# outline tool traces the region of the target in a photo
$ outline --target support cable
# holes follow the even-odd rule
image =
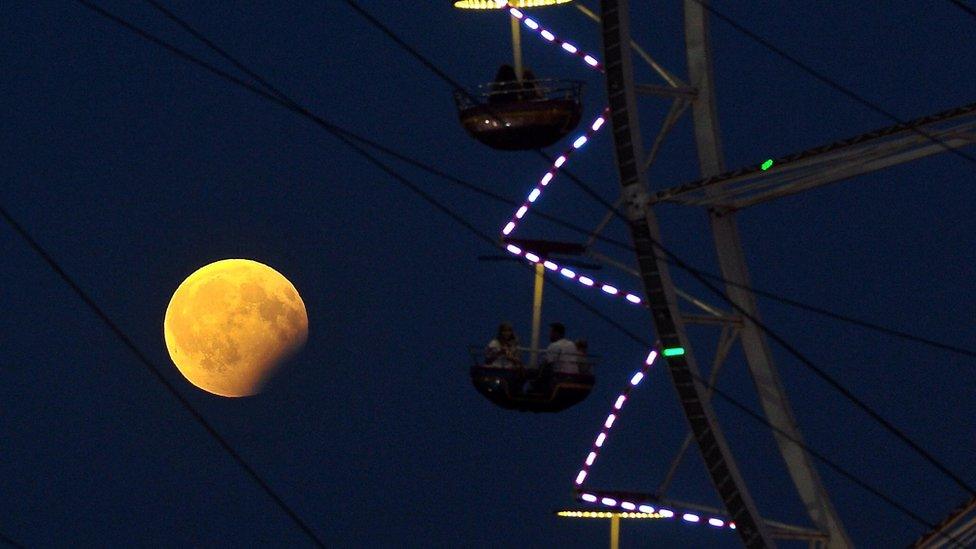
[[[496,247],[501,247],[493,238],[481,231],[448,206],[443,204],[398,173],[381,162],[364,149],[356,146],[349,140],[344,140],[338,135],[334,134],[338,138],[368,159],[375,165],[436,208],[480,238]],[[931,528],[933,525],[918,515],[860,479],[822,454],[812,449],[800,440],[793,442],[843,476],[918,523]],[[85,0],[75,0],[90,9],[136,33],[146,39],[175,53],[185,60],[200,65],[199,61],[184,52],[125,21],[91,4]],[[709,381],[692,374],[697,381],[750,417],[785,436],[790,436],[773,425],[764,417],[728,394],[707,382]],[[611,324],[632,340],[650,348],[650,343],[622,326],[580,299],[557,283],[556,288]],[[278,103],[295,112],[311,119],[322,125],[315,116],[303,108],[294,108],[278,98],[264,92],[230,75],[225,76],[236,81],[254,93]],[[533,268],[526,264],[521,264],[527,268]]]

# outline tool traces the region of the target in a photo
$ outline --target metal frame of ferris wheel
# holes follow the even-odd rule
[[[744,315],[727,314],[678,290],[671,280],[667,258],[656,244],[662,241],[653,207],[661,201],[703,207],[707,210],[722,276],[727,282],[726,295],[739,309],[758,319],[756,300],[749,288],[749,275],[734,215],[742,208],[850,178],[976,142],[976,104],[955,109],[786,157],[768,171],[753,167],[727,173],[724,165],[716,108],[707,14],[703,6],[695,0],[683,0],[688,83],[668,71],[631,40],[628,0],[601,0],[599,17],[577,3],[579,10],[601,24],[615,154],[622,191],[618,206],[623,206],[637,254],[638,271],[616,264],[641,278],[662,348],[682,347],[685,354],[664,357],[691,431],[656,494],[662,496],[691,441],[696,441],[713,484],[746,547],[772,547],[774,538],[805,539],[813,546],[836,548],[852,546],[809,455],[795,441],[803,441],[763,331]],[[816,531],[786,536],[760,516],[709,401],[711,394],[704,384],[685,328],[687,324],[716,324],[723,327],[708,382],[712,386],[725,357],[736,340],[740,341],[763,409],[791,479]],[[651,194],[645,176],[669,131],[690,107],[702,180]],[[671,99],[671,108],[646,153],[637,106],[639,94]],[[638,83],[634,79],[632,49],[659,75],[665,84]],[[679,297],[701,309],[705,314],[686,314],[678,308]],[[600,232],[610,219],[610,213],[596,229]],[[593,251],[597,259],[613,261]]]

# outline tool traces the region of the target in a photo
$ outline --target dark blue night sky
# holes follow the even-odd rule
[[[495,408],[470,387],[467,346],[487,344],[500,320],[512,320],[523,342],[529,339],[532,277],[515,263],[477,261],[494,250],[307,120],[200,70],[72,2],[11,1],[0,10],[0,201],[291,506],[332,546],[596,547],[607,542],[607,522],[556,519],[553,510],[574,506],[572,480],[617,392],[639,366],[647,350],[548,286],[543,321],[561,321],[601,357],[597,386],[587,401],[559,415],[520,414]],[[0,237],[0,532],[27,545],[301,545],[308,540],[17,234],[3,224]],[[941,154],[743,211],[738,219],[754,285],[832,310],[967,348],[976,348],[974,165],[952,154]],[[532,153],[496,153],[469,138],[458,123],[450,88],[345,5],[346,2],[170,2],[171,8],[311,110],[405,154],[511,198],[520,198],[549,166]],[[722,2],[722,11],[837,81],[906,120],[969,103],[976,97],[976,20],[946,1]],[[168,299],[184,277],[209,262],[230,257],[254,258],[275,268],[295,283],[308,309],[311,330],[306,347],[259,397],[223,400],[187,384],[168,358],[161,327]],[[762,318],[793,344],[970,482],[976,484],[976,363],[973,359],[874,334],[761,299]],[[716,89],[726,165],[734,169],[892,124],[810,77],[723,23],[711,20]],[[774,345],[781,374],[807,442],[933,523],[969,497]],[[460,83],[483,83],[510,57],[508,21],[502,14],[456,12],[450,2],[362,1],[363,5]],[[688,428],[665,370],[656,366],[625,410],[589,481],[599,488],[648,491],[657,487]],[[761,512],[771,519],[807,525],[769,432],[724,402],[715,401],[721,421]],[[821,476],[855,543],[862,547],[904,546],[925,529],[844,479],[821,467]],[[633,2],[633,32],[642,45],[673,72],[686,76],[680,2]],[[658,210],[665,244],[695,266],[717,272],[706,214],[670,205]],[[494,236],[512,210],[391,159],[394,168]],[[584,121],[594,118],[607,102],[601,77],[533,36],[525,36],[525,60],[539,76],[585,79]],[[664,521],[623,524],[623,547],[736,547],[736,535]],[[698,179],[690,119],[683,118],[648,177],[654,190]],[[619,189],[609,133],[603,132],[572,160],[571,169],[611,202]],[[214,63],[220,59],[143,3],[105,0],[100,5]],[[587,227],[596,226],[605,210],[563,178],[554,181],[539,209]],[[539,11],[536,18],[589,51],[601,52],[599,29],[571,6]],[[564,286],[648,341],[655,339],[648,314],[598,293]],[[699,457],[692,452],[669,493],[676,499],[719,505]],[[740,350],[724,369],[719,386],[757,410],[759,406]],[[554,239],[580,238],[529,214],[521,236]],[[718,331],[693,330],[699,362],[707,363]],[[668,104],[646,98],[643,121],[661,120]],[[636,291],[639,280],[607,268],[599,276]],[[718,303],[687,275],[675,272],[680,288]],[[628,241],[626,227],[615,221],[607,234]],[[629,253],[605,246],[602,251],[632,265]]]

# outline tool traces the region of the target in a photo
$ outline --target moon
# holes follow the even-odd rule
[[[282,275],[267,265],[247,259],[225,259],[207,265],[194,272],[181,283],[171,298],[165,314],[164,333],[166,347],[173,362],[184,377],[196,387],[213,394],[226,397],[243,397],[257,394],[279,366],[303,346],[308,335],[308,321],[306,308],[296,288]]]

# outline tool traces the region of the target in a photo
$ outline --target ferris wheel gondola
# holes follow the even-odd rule
[[[582,106],[582,82],[574,80],[540,79],[522,66],[519,22],[512,19],[513,65],[502,65],[493,81],[476,87],[472,90],[459,90],[455,92],[455,100],[461,124],[468,133],[482,143],[496,150],[528,150],[546,147],[556,143],[577,127],[580,121]],[[459,9],[496,11],[507,6],[522,9],[568,3],[572,0],[453,0],[454,6]]]
[[[580,339],[570,351],[562,350],[554,357],[552,347],[543,350],[539,344],[543,290],[547,258],[562,255],[580,255],[586,250],[582,244],[574,243],[506,238],[505,244],[530,246],[540,254],[539,261],[535,264],[531,346],[510,348],[502,352],[497,344],[503,337],[501,328],[499,335],[486,350],[479,346],[468,347],[473,360],[469,374],[476,390],[497,406],[512,410],[536,412],[559,412],[586,400],[596,381],[592,371],[596,358],[586,352],[585,342]],[[564,326],[554,322],[550,342],[564,335]],[[511,327],[503,324],[502,328],[511,331]]]
[[[580,121],[582,105],[581,100],[582,82],[573,80],[523,80],[514,82],[497,81],[479,86],[474,92],[455,92],[455,99],[461,124],[470,135],[491,148],[499,150],[528,150],[546,147],[556,143],[577,127]]]

